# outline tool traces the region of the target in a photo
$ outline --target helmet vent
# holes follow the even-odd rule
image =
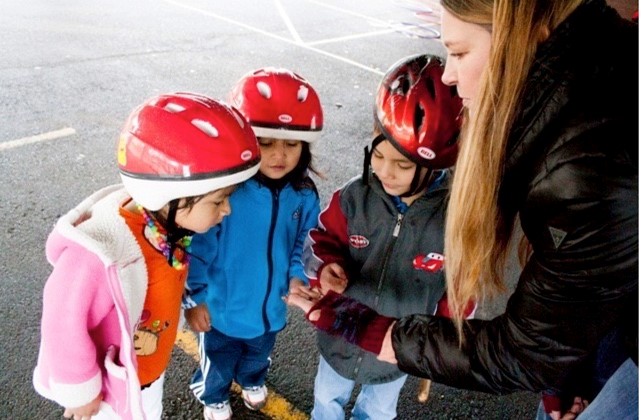
[[[191,121],[191,123],[203,132],[211,137],[218,137],[219,133],[217,129],[210,123],[206,121],[198,119],[195,119]]]
[[[414,118],[414,128],[416,132],[416,137],[419,138],[419,133],[421,132],[420,128],[421,128],[424,122],[425,114],[424,110],[421,106],[417,106],[415,107]]]
[[[398,87],[404,96],[409,92],[411,86],[411,82],[408,77],[401,77],[399,81]]]
[[[453,134],[453,135],[446,143],[446,147],[449,147],[454,145],[457,141],[459,136],[459,132],[458,131]]]
[[[400,94],[404,96],[407,95],[408,91],[410,90],[411,84],[410,80],[406,76],[401,75],[392,81],[389,85],[389,91],[394,94]]]
[[[166,110],[173,113],[178,113],[184,111],[186,108],[178,104],[169,102],[164,107],[165,111]]]
[[[432,98],[435,98],[436,96],[435,87],[433,79],[429,78],[427,78],[426,82],[426,86]]]
[[[397,77],[390,85],[389,90],[393,92],[397,90],[400,84],[400,82],[398,78]]]
[[[256,85],[257,89],[261,96],[262,96],[266,99],[270,99],[272,95],[271,88],[266,82],[260,81],[256,83]]]
[[[299,102],[303,102],[307,99],[309,91],[309,90],[306,86],[302,85],[301,85],[298,90],[297,94],[297,98]]]

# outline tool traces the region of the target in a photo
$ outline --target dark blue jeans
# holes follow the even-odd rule
[[[190,387],[198,399],[205,405],[209,405],[229,400],[229,394],[232,380],[236,381],[241,387],[259,386],[264,384],[266,375],[271,362],[269,357],[275,344],[276,333],[270,333],[251,339],[245,339],[229,337],[212,328],[209,332],[199,334],[200,368],[195,372]]]

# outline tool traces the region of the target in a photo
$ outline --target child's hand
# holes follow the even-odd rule
[[[316,293],[316,298],[310,297],[306,297],[296,293],[291,293],[287,296],[283,297],[283,300],[289,305],[298,307],[303,310],[306,315],[313,306],[320,298],[320,294]],[[315,315],[314,319],[309,318],[313,321],[317,319],[319,315]]]
[[[290,283],[288,295],[297,295],[303,298],[310,300],[316,300],[321,297],[320,293],[316,289],[312,289],[308,286],[301,280],[298,278],[291,278]]]
[[[211,320],[209,312],[205,303],[202,303],[197,306],[193,308],[187,309],[184,311],[186,321],[187,321],[191,329],[195,332],[208,332],[211,328]]]
[[[87,404],[79,407],[74,407],[72,408],[66,407],[62,417],[67,418],[72,418],[75,420],[80,420],[89,419],[93,416],[97,415],[99,411],[101,400],[102,402],[102,394],[99,394],[94,400]]]
[[[298,278],[293,278],[290,282],[289,294],[282,299],[290,306],[296,306],[302,309],[306,314],[311,308],[322,296],[320,292],[305,285],[303,281]]]
[[[322,293],[326,295],[329,290],[341,294],[346,290],[348,280],[344,270],[338,263],[331,263],[323,267],[319,277],[319,281]]]

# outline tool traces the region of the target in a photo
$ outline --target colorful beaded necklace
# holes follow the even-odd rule
[[[165,257],[171,266],[178,270],[182,270],[186,268],[189,263],[191,243],[192,236],[185,236],[176,242],[174,247],[173,254],[170,258],[170,246],[167,242],[167,234],[163,228],[157,224],[155,218],[145,209],[141,206],[137,205],[138,210],[140,211],[146,224],[145,231],[145,236],[152,246],[159,250]]]

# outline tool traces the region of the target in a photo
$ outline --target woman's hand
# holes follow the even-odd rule
[[[395,356],[395,352],[392,345],[392,340],[391,336],[393,327],[395,323],[392,323],[389,327],[385,335],[379,355],[377,357],[378,360],[394,364],[397,364],[397,360]]]
[[[66,407],[62,417],[76,420],[89,420],[93,416],[97,415],[99,411],[101,400],[102,402],[102,394],[99,394],[96,398],[89,403],[83,406],[70,408]]]
[[[197,306],[193,308],[187,309],[184,312],[185,318],[189,325],[191,329],[195,332],[208,332],[211,328],[211,318],[209,312],[205,303],[202,303]]]
[[[581,413],[586,409],[588,405],[588,401],[583,399],[580,397],[575,397],[573,401],[573,405],[571,407],[566,413],[562,415],[559,411],[553,411],[548,415],[554,420],[572,420],[576,419],[579,415]]]

